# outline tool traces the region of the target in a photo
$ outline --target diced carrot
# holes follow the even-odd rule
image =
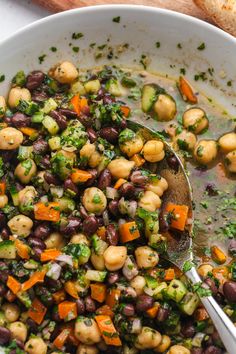
[[[52,296],[56,304],[58,304],[66,299],[66,292],[62,289],[52,294]]]
[[[170,226],[176,229],[183,231],[185,227],[187,221],[189,208],[185,205],[179,205],[171,203],[168,203],[166,207],[166,212],[171,213],[172,213],[173,217],[171,220],[171,222]]]
[[[17,253],[22,259],[29,259],[30,257],[30,250],[29,246],[28,246],[18,239],[15,239],[15,245]]]
[[[60,220],[60,216],[59,203],[57,202],[50,202],[46,204],[42,203],[43,202],[39,202],[34,205],[34,215],[36,220],[43,220],[48,221],[57,222]]]
[[[45,262],[49,261],[54,260],[60,255],[61,255],[61,251],[60,251],[56,249],[47,249],[45,250],[41,253],[40,258],[41,262]]]
[[[55,339],[53,342],[53,344],[56,348],[60,350],[64,345],[70,333],[70,330],[68,329],[63,329],[60,333]]]
[[[145,162],[145,158],[144,160],[139,154],[134,154],[131,158],[131,160],[135,162],[135,166],[137,167],[141,167]]]
[[[22,291],[26,291],[34,286],[35,284],[40,282],[40,283],[44,282],[44,278],[45,278],[46,271],[37,271],[31,275],[29,279],[22,284]]]
[[[209,316],[207,312],[204,308],[199,308],[195,311],[194,316],[197,321],[203,321],[209,318]]]
[[[130,108],[127,106],[120,106],[120,108],[123,114],[126,118],[129,117],[131,109],[130,111]]]
[[[104,305],[100,307],[96,310],[96,314],[101,315],[106,315],[111,317],[112,318],[114,317],[114,313],[108,305]]]
[[[32,305],[30,309],[28,311],[28,316],[32,319],[39,325],[41,324],[44,318],[47,311],[47,308],[36,298],[35,298],[32,303]]]
[[[107,345],[120,346],[122,345],[118,332],[117,332],[111,319],[110,316],[102,315],[99,315],[95,316],[95,319],[101,332],[102,336],[104,340]]]
[[[184,77],[180,76],[179,79],[179,83],[178,87],[183,99],[193,104],[196,104],[198,101],[197,97],[194,93],[190,85]]]
[[[127,180],[122,178],[119,178],[115,184],[114,187],[115,189],[119,189],[123,184],[127,182]]]
[[[107,294],[106,299],[106,305],[108,305],[111,309],[115,308],[113,307],[118,304],[121,293],[122,292],[118,289],[117,289],[113,288],[115,289],[110,289]]]
[[[217,267],[212,270],[212,273],[215,278],[219,280],[220,285],[223,285],[226,280],[227,280],[229,275],[229,271],[227,267],[225,266],[220,266],[222,267]]]
[[[105,284],[97,283],[93,283],[95,284],[90,284],[91,292],[91,298],[101,303],[105,301],[106,297],[106,286]]]
[[[78,299],[79,298],[78,293],[78,292],[74,283],[75,282],[70,281],[66,281],[68,282],[65,282],[64,287],[65,291],[71,296],[76,299]]]
[[[72,97],[71,102],[72,105],[75,112],[76,112],[79,116],[81,112],[87,105],[88,107],[88,102],[86,98],[80,98],[80,96],[78,95],[76,95]]]
[[[75,302],[69,301],[64,301],[58,305],[58,311],[60,319],[71,320],[77,317],[77,306]]]
[[[164,279],[166,281],[170,281],[174,279],[175,277],[175,270],[173,268],[169,268],[165,270],[165,274]]]
[[[225,263],[227,258],[225,254],[220,248],[216,246],[212,246],[211,249],[211,254],[212,258],[216,263],[221,264]]]
[[[77,169],[73,169],[73,171],[70,177],[74,184],[75,183],[83,183],[89,180],[92,176],[92,174],[84,170]]]
[[[4,182],[0,182],[0,195],[5,195],[6,187],[6,183]]]
[[[156,304],[158,303],[154,304],[155,305],[146,311],[147,315],[151,318],[155,318],[159,310],[160,306],[160,304]]]
[[[19,129],[23,134],[28,136],[31,137],[36,137],[38,134],[38,130],[35,129],[30,127],[23,127]]]
[[[140,237],[140,234],[137,225],[135,221],[131,221],[120,225],[119,230],[119,231],[121,238],[121,242],[124,243],[132,241]]]
[[[102,226],[98,228],[97,232],[96,232],[99,237],[103,240],[105,241],[106,239],[106,227],[104,226]]]
[[[8,276],[7,283],[8,288],[14,293],[12,294],[16,294],[20,291],[21,287],[21,283],[17,281],[14,277],[10,276]]]

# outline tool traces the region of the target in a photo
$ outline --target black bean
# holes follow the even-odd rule
[[[36,261],[40,261],[41,257],[41,253],[44,251],[42,249],[38,247],[34,247],[32,251],[33,251],[31,257]]]
[[[41,91],[42,92],[37,91],[33,91],[32,96],[31,98],[33,99],[31,100],[37,103],[40,103],[46,101],[48,98],[47,94],[45,92]]]
[[[55,110],[52,110],[50,113],[50,115],[56,122],[61,130],[65,130],[67,126],[67,121],[65,117],[59,112]]]
[[[168,318],[169,314],[169,310],[162,307],[161,307],[158,312],[157,315],[156,319],[157,319],[158,322],[163,322]]]
[[[27,318],[26,323],[28,325],[30,332],[36,334],[38,331],[38,326],[36,322],[30,318]]]
[[[84,301],[85,305],[86,312],[94,313],[96,310],[96,305],[94,301],[90,296],[86,296]]]
[[[84,220],[82,225],[82,229],[85,234],[89,236],[93,235],[97,230],[99,225],[98,226],[98,222],[95,216],[91,215]]]
[[[101,217],[97,216],[97,219],[99,227],[104,226],[104,221],[103,217]]]
[[[101,87],[98,91],[97,93],[96,100],[101,100],[105,94],[105,91],[103,87]]]
[[[126,119],[122,119],[120,123],[119,122],[119,126],[120,130],[126,129],[127,127],[127,123]]]
[[[40,164],[41,168],[45,169],[49,169],[51,165],[50,158],[50,156],[49,155],[45,155],[40,161]]]
[[[114,101],[115,103],[115,99],[114,98],[110,96],[111,95],[106,93],[103,97],[103,102],[105,105],[109,105],[113,103]]]
[[[33,144],[33,149],[34,153],[39,154],[39,155],[44,154],[49,150],[49,146],[46,140],[45,140],[41,138],[37,139]]]
[[[147,295],[139,295],[137,298],[136,304],[136,308],[137,312],[141,313],[149,309],[153,306],[154,300],[151,296]]]
[[[68,177],[64,182],[64,189],[66,190],[70,190],[76,194],[80,193],[79,192],[78,188],[74,182],[73,184],[73,180],[72,182],[71,178]]]
[[[7,289],[5,285],[4,284],[0,284],[0,297],[2,297],[7,293]]]
[[[128,199],[134,196],[135,189],[133,184],[129,182],[125,182],[127,183],[122,184],[120,188],[119,187],[119,192],[121,196],[126,198]]]
[[[42,249],[43,251],[46,247],[45,243],[39,238],[37,237],[33,237],[31,236],[27,238],[27,240],[30,246],[32,247],[36,247]]]
[[[77,310],[78,315],[80,315],[84,314],[85,310],[85,306],[84,301],[80,298],[76,300]]]
[[[119,237],[118,232],[114,224],[109,224],[106,229],[106,239],[110,246],[111,245],[116,246],[118,243]]]
[[[90,126],[86,131],[88,135],[88,137],[91,143],[94,143],[97,139],[97,135],[95,131]]]
[[[1,261],[0,262],[0,281],[3,281],[1,282],[6,283],[7,281],[8,276],[10,273],[10,271],[6,263]]]
[[[33,71],[27,76],[26,83],[26,87],[31,91],[39,87],[42,83],[44,79],[45,75],[42,71]]]
[[[95,169],[89,169],[88,172],[93,176],[89,179],[88,179],[86,183],[84,183],[84,185],[85,187],[89,187],[93,185],[94,184],[96,179],[98,175],[98,171]]]
[[[99,176],[98,183],[98,188],[102,190],[106,189],[105,188],[110,186],[111,184],[112,176],[109,170],[108,169],[104,169],[100,174]]]
[[[77,113],[74,111],[70,109],[68,109],[60,108],[59,111],[62,115],[68,118],[77,118]]]
[[[56,322],[60,322],[62,321],[59,315],[58,311],[52,311],[52,320]],[[53,338],[55,339],[59,333],[59,330],[56,335],[52,335],[54,334],[54,331],[50,338],[50,340],[53,340]],[[57,327],[56,328],[57,330]]]
[[[187,321],[181,325],[181,333],[183,336],[183,337],[187,338],[191,338],[195,335],[196,331],[192,322],[191,321]]]
[[[122,308],[122,312],[125,316],[130,317],[130,316],[134,316],[135,312],[135,308],[134,308],[133,304],[125,304],[123,307],[121,304]]]
[[[201,348],[192,348],[191,350],[191,354],[203,354],[203,349]]]
[[[218,191],[216,185],[213,183],[207,183],[205,190],[209,196],[214,196],[218,195]]]
[[[222,350],[219,348],[213,345],[210,346],[204,350],[204,354],[222,354]]]
[[[61,280],[59,279],[55,280],[57,279],[51,279],[53,278],[46,277],[45,279],[45,283],[47,288],[50,289],[50,290],[52,293],[57,291],[61,289],[63,285],[62,284]]]
[[[10,235],[10,231],[9,230],[7,227],[3,227],[5,228],[2,228],[1,232],[1,236],[3,240],[8,240]]]
[[[119,135],[119,133],[117,129],[112,127],[104,127],[106,128],[102,128],[99,133],[100,136],[105,139],[109,142],[113,144],[117,142]]]
[[[1,158],[2,158],[4,163],[10,162],[16,155],[16,151],[14,150],[1,150],[0,153]]]
[[[110,201],[108,205],[108,209],[113,216],[119,217],[120,213],[119,214],[119,209],[118,204],[119,206],[119,201],[117,200],[113,200],[111,201]]]
[[[232,281],[226,281],[223,286],[223,292],[225,297],[229,302],[236,303],[236,282]]]
[[[231,240],[228,247],[228,252],[229,250],[230,255],[235,256],[236,256],[236,240],[234,239],[232,240]]]
[[[31,118],[24,114],[19,112],[17,112],[12,116],[11,121],[12,125],[17,128],[27,127],[29,126],[31,122]]]
[[[89,116],[83,113],[81,113],[78,118],[82,125],[87,128],[91,127],[93,125],[93,121],[92,117]]]
[[[81,226],[81,222],[80,218],[72,216],[70,216],[66,225],[60,225],[60,231],[66,236],[70,236],[76,233],[80,227]]]
[[[87,116],[91,115],[90,114],[90,107],[87,105],[81,108],[81,113]]]
[[[224,304],[225,300],[224,302],[224,296],[219,292],[218,291],[216,295],[214,295],[215,300],[220,304]]]
[[[113,272],[109,273],[107,277],[107,281],[109,285],[112,285],[118,282],[120,278],[120,276],[118,272]]]
[[[148,179],[148,177],[142,174],[141,171],[134,171],[131,175],[130,179],[132,183],[139,186],[143,186],[147,183]]]
[[[35,292],[37,296],[39,296],[43,304],[47,307],[48,307],[52,306],[53,302],[53,298],[49,290],[45,287],[41,285],[37,285],[35,288]]]
[[[45,239],[51,232],[51,230],[49,224],[45,222],[44,222],[40,224],[35,228],[34,233],[34,237],[39,238]]]
[[[0,326],[0,345],[4,345],[8,343],[9,342],[11,338],[11,334],[10,330],[7,329],[7,328]]]
[[[212,278],[209,277],[205,279],[204,283],[206,283],[209,287],[213,295],[216,295],[218,291],[218,289],[216,285],[216,284]]]
[[[80,212],[80,216],[84,219],[86,219],[88,216],[88,214],[85,208],[81,205],[79,210]]]
[[[164,213],[161,211],[159,215],[159,227],[161,232],[165,232],[168,231],[169,227],[170,227],[167,221],[167,219]]]
[[[46,182],[50,185],[60,185],[60,182],[58,178],[50,172],[48,171],[47,170],[44,174],[44,178]]]
[[[172,155],[174,156],[171,156],[167,157],[167,160],[168,166],[176,172],[178,172],[179,168],[179,162],[177,158],[175,157],[177,156]]]

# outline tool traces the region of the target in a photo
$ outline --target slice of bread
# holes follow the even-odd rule
[[[194,0],[195,4],[199,6],[206,14],[210,16],[213,21],[221,28],[235,36],[236,36],[236,0]]]

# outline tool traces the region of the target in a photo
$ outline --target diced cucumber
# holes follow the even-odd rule
[[[146,275],[145,278],[146,283],[148,287],[148,288],[152,289],[156,289],[156,288],[158,284],[157,278],[156,280],[154,277],[153,277],[149,275]]]
[[[60,141],[60,137],[59,136],[55,136],[55,137],[50,138],[48,141],[49,146],[52,151],[59,150],[61,147]]]
[[[170,282],[166,292],[167,297],[178,303],[181,301],[186,294],[187,292],[187,290],[185,286],[180,280],[174,279]]]
[[[124,90],[121,85],[117,79],[111,78],[113,79],[111,79],[107,82],[105,88],[106,86],[106,90],[108,90],[110,94],[111,94],[117,97],[122,96],[124,92]]]
[[[93,235],[92,238],[92,247],[96,255],[102,255],[107,248],[108,248],[108,244],[99,237],[97,235]]]
[[[136,86],[136,82],[131,78],[127,76],[123,76],[122,80],[121,81],[122,86],[128,88],[132,88]]]
[[[42,122],[43,125],[48,131],[51,135],[56,135],[59,130],[59,127],[57,123],[53,118],[49,116],[45,116],[44,120]]]
[[[51,98],[50,98],[44,102],[44,106],[41,110],[41,112],[46,113],[44,114],[48,114],[51,111],[56,109],[58,105],[57,104],[55,100]]]
[[[32,116],[31,121],[34,123],[42,123],[42,122],[44,118],[44,113],[40,111],[38,112],[37,112]]]
[[[0,312],[0,326],[5,327],[7,321],[6,320],[4,313],[1,311]]]
[[[145,113],[150,111],[157,97],[157,93],[156,86],[152,84],[146,84],[148,85],[144,85],[142,89],[141,102],[142,109]]]
[[[167,283],[165,282],[161,282],[163,283],[158,284],[153,293],[153,297],[156,299],[161,300],[163,299],[163,295],[166,291],[168,287]]]
[[[86,93],[91,93],[96,94],[99,90],[101,86],[100,82],[97,78],[96,80],[91,80],[85,83],[84,82],[84,87],[86,91]]]
[[[32,158],[33,156],[33,146],[22,146],[22,145],[19,147],[17,159],[21,161],[26,160],[24,159]]]
[[[86,274],[85,275],[86,279],[87,279],[91,281],[102,282],[104,281],[107,274],[107,272],[105,271],[91,270],[87,270]]]
[[[53,197],[57,198],[61,198],[63,196],[64,192],[64,191],[63,187],[59,186],[50,186],[50,192]]]
[[[19,300],[24,304],[26,308],[30,308],[32,304],[32,302],[27,292],[18,292],[16,295]]]
[[[196,293],[188,292],[184,297],[180,304],[180,309],[186,314],[190,316],[192,315],[198,306],[200,302],[198,295]]]
[[[13,184],[10,188],[10,193],[12,198],[13,204],[14,206],[18,206],[19,204],[19,194],[15,186]]]
[[[54,201],[59,203],[60,212],[61,211],[68,212],[72,212],[75,208],[75,204],[74,200],[71,199],[66,197],[61,197],[63,198],[54,198]]]
[[[39,263],[32,259],[30,259],[30,260],[24,263],[24,268],[31,270],[34,270],[38,268],[39,267]]]
[[[9,240],[4,241],[0,242],[0,259],[15,259],[16,257],[16,249],[13,241]]]
[[[85,95],[86,93],[86,91],[83,84],[79,81],[76,82],[71,85],[70,91],[72,94],[76,94]]]

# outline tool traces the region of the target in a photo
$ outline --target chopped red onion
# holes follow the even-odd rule
[[[56,259],[58,261],[64,262],[65,263],[71,266],[73,266],[73,261],[72,256],[63,254],[59,255]]]

